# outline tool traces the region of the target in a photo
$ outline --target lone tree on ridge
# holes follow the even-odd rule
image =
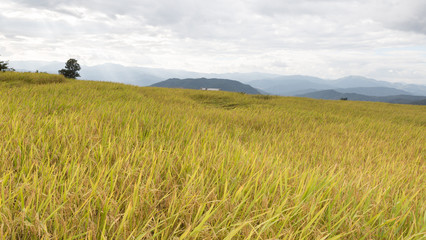
[[[65,68],[58,71],[59,74],[63,75],[67,78],[72,78],[74,79],[80,76],[78,72],[78,71],[82,69],[75,59],[69,59],[66,63]]]
[[[8,67],[8,63],[9,65],[8,61],[0,61],[0,71],[4,72],[7,71],[15,71],[15,69],[11,68]]]

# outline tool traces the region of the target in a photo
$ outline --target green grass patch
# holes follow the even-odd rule
[[[237,97],[238,95],[231,96],[229,95],[230,94],[218,92],[220,93],[209,93],[197,94],[191,95],[191,98],[200,103],[219,108],[228,109],[234,109],[238,107],[248,106],[246,105],[250,104],[243,98],[239,98]]]
[[[253,98],[258,99],[265,100],[269,100],[277,98],[279,96],[267,95],[252,95]]]

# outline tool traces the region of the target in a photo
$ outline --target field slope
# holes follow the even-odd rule
[[[111,83],[66,80],[59,83],[0,85],[0,238],[11,239],[422,239],[426,231],[425,150],[426,122],[426,107],[380,103],[343,101],[331,101],[178,89],[143,88]]]

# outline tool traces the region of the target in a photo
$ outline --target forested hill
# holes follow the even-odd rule
[[[193,78],[183,79],[174,78],[150,85],[154,87],[179,88],[190,89],[213,88],[218,88],[223,91],[238,92],[242,92],[250,94],[261,94],[258,90],[249,85],[241,83],[241,82],[233,80],[211,78],[213,79],[201,78]]]

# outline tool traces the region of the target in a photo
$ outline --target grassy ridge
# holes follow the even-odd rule
[[[425,233],[425,150],[426,120],[425,107],[345,101],[327,101],[176,89],[140,88],[118,84],[80,81],[71,81],[62,84],[28,85],[17,88],[0,88],[0,226],[0,238],[31,239],[50,238],[127,239],[243,239],[420,239]]]
[[[14,85],[31,84],[39,84],[58,83],[65,82],[66,78],[62,75],[55,74],[41,73],[18,72],[1,72],[0,70],[0,84]]]

